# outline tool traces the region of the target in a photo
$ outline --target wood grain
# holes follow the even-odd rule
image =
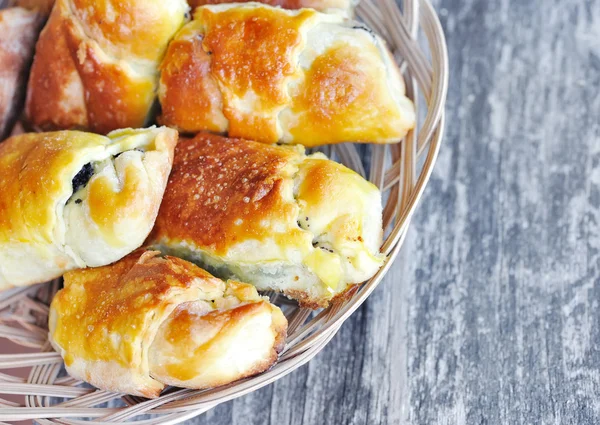
[[[286,424],[595,424],[600,423],[600,51],[600,0],[441,0],[435,2],[448,37],[451,71],[446,138],[427,193],[415,216],[401,254],[385,281],[321,354],[308,365],[262,390],[221,406],[189,423],[217,425]]]

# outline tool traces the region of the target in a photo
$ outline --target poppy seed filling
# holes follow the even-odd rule
[[[72,181],[73,193],[75,193],[83,187],[85,187],[91,178],[94,172],[94,169],[91,163],[86,163],[83,167],[75,176]]]

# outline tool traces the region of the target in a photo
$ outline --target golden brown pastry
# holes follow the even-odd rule
[[[223,282],[193,264],[174,257],[160,257],[158,252],[139,250],[114,264],[99,268],[70,272],[65,275],[65,288],[58,293],[52,302],[49,319],[50,339],[54,348],[63,356],[68,373],[101,389],[153,398],[158,396],[166,384],[190,388],[205,388],[219,386],[266,370],[274,363],[283,347],[287,326],[287,322],[280,309],[259,296],[255,288],[250,285],[233,281]]]
[[[141,127],[149,121],[158,83],[158,65],[171,38],[184,22],[188,7],[185,0],[122,0],[58,0],[36,46],[36,53],[29,82],[26,106],[26,112],[33,125],[44,130],[79,128],[103,134],[118,128]]]
[[[60,276],[68,270],[89,266],[100,266],[116,261],[140,246],[152,228],[170,172],[177,135],[175,130],[164,128],[152,128],[137,130],[121,130],[110,133],[108,137],[75,131],[29,134],[11,137],[0,145],[0,258],[0,289],[43,282]]]
[[[192,140],[180,140],[177,147],[172,171],[154,229],[147,243],[164,252],[195,262],[221,278],[233,278],[253,284],[260,290],[277,290],[299,301],[302,305],[315,308],[325,306],[334,298],[343,294],[353,286],[373,276],[382,264],[383,257],[379,253],[382,237],[382,218],[381,195],[376,187],[351,170],[319,154],[306,156],[302,147],[276,146],[200,133]]]
[[[10,132],[22,110],[29,67],[32,61],[35,43],[43,22],[42,18],[38,13],[15,7],[0,10],[0,137],[1,142]]]
[[[322,12],[331,13],[337,13],[350,18],[353,14],[353,9],[358,2],[354,0],[263,0],[258,2],[272,6],[279,7],[286,9],[292,9],[311,8]],[[189,5],[194,9],[194,8],[205,5],[214,4],[231,3],[227,0],[188,0]],[[250,0],[241,0],[236,3],[244,3]]]
[[[162,123],[188,133],[206,130],[263,142],[299,143],[308,146],[349,141],[379,143],[398,143],[415,124],[414,106],[406,96],[402,78],[382,40],[362,24],[309,9],[291,11],[255,3],[202,6],[195,10],[194,20],[182,28],[170,45],[162,64],[159,97],[162,108]]]

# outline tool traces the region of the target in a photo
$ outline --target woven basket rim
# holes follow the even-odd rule
[[[288,307],[289,334],[285,348],[278,361],[271,369],[259,375],[224,386],[208,390],[170,389],[157,399],[149,400],[81,387],[81,383],[68,377],[58,377],[62,366],[62,359],[49,345],[43,321],[48,312],[48,302],[59,286],[58,281],[26,288],[17,288],[0,293],[0,335],[23,346],[37,348],[40,353],[0,354],[0,371],[21,367],[31,367],[29,378],[23,379],[0,372],[0,421],[8,421],[34,419],[41,424],[110,424],[126,422],[145,414],[153,414],[154,418],[135,421],[136,424],[176,424],[200,414],[222,403],[256,390],[292,372],[309,361],[323,349],[353,312],[357,310],[382,280],[396,258],[404,240],[408,226],[433,169],[444,131],[444,109],[448,84],[448,61],[446,43],[440,22],[429,0],[403,0],[403,14],[394,0],[362,0],[357,9],[357,15],[385,39],[395,55],[401,58],[399,65],[405,79],[407,96],[414,100],[417,111],[424,115],[423,122],[398,145],[371,145],[370,174],[366,177],[364,164],[355,144],[344,144],[328,147],[343,163],[369,179],[388,195],[384,211],[384,224],[388,232],[381,249],[386,256],[383,267],[348,299],[337,301],[311,318],[311,311],[293,305],[282,298],[270,295]],[[22,394],[26,396],[25,406],[20,406],[2,399],[2,394]],[[125,403],[126,407],[95,407],[119,399]],[[66,397],[68,402],[52,404],[52,396]],[[418,34],[425,35],[420,45]]]

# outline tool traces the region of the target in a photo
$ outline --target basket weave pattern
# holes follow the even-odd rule
[[[343,323],[365,300],[380,282],[398,254],[412,215],[431,173],[442,137],[444,125],[444,107],[448,77],[447,55],[444,37],[437,17],[428,0],[404,0],[402,13],[394,0],[362,0],[357,10],[357,16],[385,39],[398,61],[406,83],[407,95],[414,101],[420,118],[418,128],[410,133],[401,143],[390,145],[357,145],[348,143],[324,148],[325,152],[370,180],[382,190],[385,200],[383,220],[386,238],[381,249],[387,257],[383,266],[376,275],[357,290],[347,300],[342,300],[315,314],[276,294],[269,293],[271,300],[282,308],[289,321],[289,334],[285,349],[274,367],[260,375],[210,390],[168,389],[159,399],[151,400],[93,389],[65,374],[61,357],[51,349],[47,336],[48,305],[61,284],[59,280],[27,288],[18,288],[0,293],[0,336],[28,349],[22,354],[0,354],[0,421],[9,421],[33,419],[42,424],[74,424],[134,422],[138,424],[175,424],[200,414],[221,403],[254,391],[288,374],[312,359],[335,335]],[[1,398],[5,394],[25,394],[25,404],[21,405]],[[30,368],[30,375],[26,378],[10,375],[11,368]],[[140,420],[139,415],[153,415],[151,419]],[[119,407],[98,407],[106,404]]]

